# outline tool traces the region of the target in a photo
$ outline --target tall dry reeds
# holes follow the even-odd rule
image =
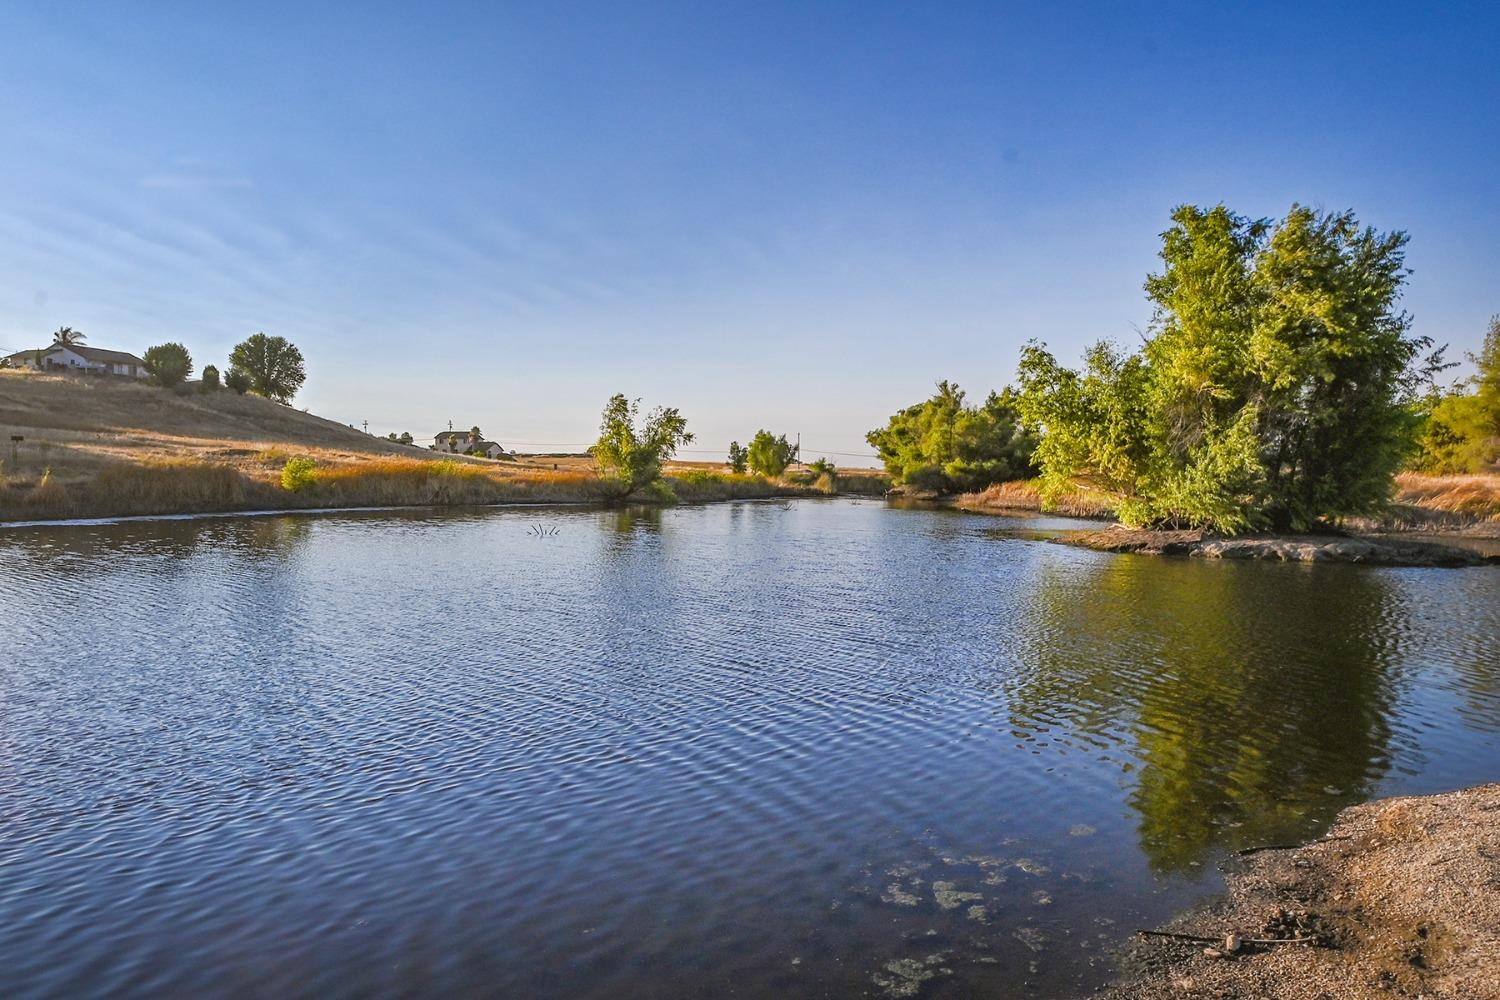
[[[1018,480],[993,485],[980,492],[961,495],[954,500],[954,505],[961,509],[979,512],[1045,512],[1059,515],[1093,519],[1114,519],[1114,510],[1104,499],[1081,493],[1071,494],[1062,498],[1055,505],[1045,506],[1041,495],[1032,480]]]

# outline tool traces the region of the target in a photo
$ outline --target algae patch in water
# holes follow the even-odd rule
[[[881,896],[882,901],[904,906],[916,906],[920,901],[918,896],[905,890],[898,884],[891,884]]]
[[[956,883],[945,881],[935,881],[932,886],[934,898],[942,910],[951,910],[971,901],[983,901],[983,895],[979,893],[958,890]]]
[[[1028,858],[1018,858],[1013,862],[1013,866],[1029,875],[1040,877],[1049,874],[1052,869],[1040,863]]]
[[[941,975],[952,975],[952,969],[945,966],[946,953],[939,952],[928,956],[924,959],[900,959],[887,962],[881,971],[874,974],[872,979],[886,997],[905,998],[917,996],[924,983]]]

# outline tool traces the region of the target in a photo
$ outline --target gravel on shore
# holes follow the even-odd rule
[[[1297,849],[1268,848],[1238,859],[1224,899],[1160,929],[1166,936],[1141,936],[1125,951],[1125,978],[1099,993],[1107,1000],[1356,1000],[1399,997],[1438,1000],[1500,1000],[1500,783],[1437,795],[1383,799],[1351,807],[1341,813],[1327,836]]]

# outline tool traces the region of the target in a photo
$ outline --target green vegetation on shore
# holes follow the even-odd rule
[[[1322,213],[1295,205],[1282,220],[1251,220],[1220,207],[1179,207],[1162,239],[1162,270],[1144,283],[1155,314],[1141,348],[1131,352],[1101,341],[1086,352],[1081,370],[1064,367],[1036,341],[1022,351],[1018,384],[974,406],[947,380],[930,399],[900,411],[866,437],[898,484],[926,493],[955,496],[964,509],[999,511],[1042,509],[1119,520],[1131,527],[1198,529],[1224,534],[1266,530],[1304,532],[1342,523],[1395,531],[1492,519],[1500,508],[1494,477],[1500,457],[1500,317],[1496,317],[1474,362],[1478,373],[1444,392],[1435,388],[1435,376],[1450,366],[1429,338],[1411,334],[1411,318],[1396,307],[1405,281],[1405,234],[1361,227],[1352,212]],[[1459,477],[1438,484],[1409,470]]]
[[[590,451],[599,467],[601,477],[613,499],[626,500],[638,495],[669,501],[677,498],[663,479],[662,463],[673,456],[681,446],[693,441],[693,434],[686,429],[686,420],[676,408],[658,407],[641,420],[639,413],[639,400],[629,400],[624,394],[616,394],[606,404],[601,419],[600,436]]]
[[[884,465],[898,484],[945,494],[981,490],[991,485],[1029,477],[1034,473],[1032,457],[1037,437],[1022,426],[1014,395],[1009,389],[999,394],[992,392],[980,407],[966,403],[964,390],[944,379],[930,399],[906,408],[891,417],[885,427],[868,432],[867,441],[876,448]]]
[[[1039,344],[1023,351],[1019,405],[1028,422],[1045,430],[1036,452],[1045,497],[1083,490],[1110,496],[1122,521],[1131,526],[1194,527],[1230,532],[1267,528],[1303,531],[1330,520],[1378,512],[1391,497],[1393,478],[1412,450],[1418,426],[1411,406],[1442,364],[1429,339],[1410,335],[1410,317],[1395,308],[1405,277],[1405,233],[1361,228],[1352,213],[1319,213],[1296,205],[1282,221],[1250,220],[1225,209],[1183,206],[1162,238],[1163,271],[1148,277],[1145,288],[1156,309],[1150,333],[1140,351],[1126,353],[1104,342],[1088,351],[1082,372],[1063,367]]]
[[[760,429],[752,439],[745,456],[750,470],[773,479],[783,475],[790,464],[798,457],[796,447],[790,442],[785,434],[774,436],[768,430]]]
[[[1414,467],[1420,471],[1438,475],[1488,472],[1500,464],[1500,315],[1491,318],[1480,353],[1468,355],[1477,372],[1446,391],[1434,391],[1424,402],[1425,425]]]

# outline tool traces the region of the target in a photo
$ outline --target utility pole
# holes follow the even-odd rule
[[[796,437],[796,461],[799,467],[802,463],[800,452],[800,432],[797,432]]]

